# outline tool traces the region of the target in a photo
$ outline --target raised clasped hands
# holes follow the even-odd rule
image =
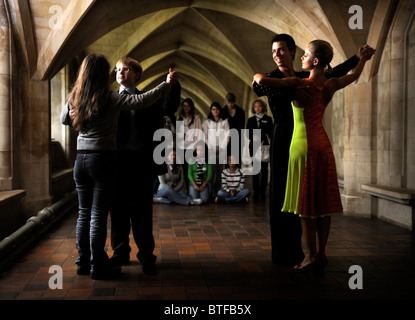
[[[362,59],[370,60],[375,53],[376,51],[375,49],[366,44],[362,46],[361,46],[358,51],[357,56],[359,59],[364,58]]]
[[[167,76],[166,83],[170,84],[171,85],[175,84],[178,80],[179,73],[177,71],[173,71],[173,69],[171,68],[169,68],[169,72]]]

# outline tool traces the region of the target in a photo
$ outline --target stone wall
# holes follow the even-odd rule
[[[415,181],[415,146],[414,142],[415,132],[415,106],[413,85],[414,81],[414,63],[415,59],[414,46],[415,41],[414,12],[414,3],[409,1],[402,1],[397,8],[389,30],[385,35],[385,39],[378,42],[379,68],[373,71],[373,76],[367,83],[364,79],[360,79],[358,84],[346,90],[345,103],[345,127],[344,182],[345,186],[343,196],[346,213],[373,216],[402,226],[409,229],[413,228],[414,215]]]

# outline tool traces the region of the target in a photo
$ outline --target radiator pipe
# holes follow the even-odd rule
[[[69,192],[61,199],[49,207],[47,207],[38,212],[38,214],[29,218],[24,225],[9,236],[3,239],[0,243],[0,272],[4,271],[10,267],[31,248],[35,245],[36,242],[49,232],[52,227],[64,217],[68,214],[77,210],[78,200],[76,191]]]

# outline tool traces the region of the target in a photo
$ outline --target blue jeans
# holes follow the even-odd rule
[[[115,152],[108,152],[104,153],[78,153],[75,161],[74,170],[74,178],[78,195],[78,216],[76,228],[76,243],[78,251],[78,258],[76,263],[85,267],[91,265],[91,270],[98,270],[105,267],[108,263],[108,256],[105,250],[105,246],[107,235],[107,218],[112,202],[115,186],[117,162],[117,156]]]
[[[208,203],[209,202],[210,192],[210,183],[207,185],[205,189],[201,192],[195,189],[192,183],[190,181],[189,183],[189,194],[192,199],[202,199],[203,204],[204,203]]]
[[[248,196],[250,192],[249,189],[245,188],[238,192],[233,196],[228,192],[223,190],[219,190],[218,193],[218,197],[224,200],[229,203],[233,203],[242,201],[243,200]]]
[[[171,188],[164,188],[157,191],[157,196],[163,198],[163,202],[167,204],[172,203],[174,203],[182,205],[187,205],[191,202],[191,198],[183,191],[176,191]]]

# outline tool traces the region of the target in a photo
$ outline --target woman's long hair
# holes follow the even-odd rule
[[[212,103],[209,110],[210,110],[209,115],[208,113],[207,119],[213,120],[213,121],[215,120],[213,115],[211,111],[213,107],[215,107],[219,109],[220,110],[219,117],[221,119],[223,119],[223,111],[221,106],[218,102],[214,101],[216,102],[212,102]]]
[[[190,127],[193,123],[195,118],[195,106],[193,100],[190,98],[186,98],[182,101],[181,106],[180,116],[179,114],[178,120],[184,120],[185,113],[183,107],[184,103],[188,103],[190,106],[190,114],[191,120],[189,124]]]
[[[91,126],[95,118],[99,117],[104,114],[109,92],[109,72],[110,66],[106,58],[100,54],[89,54],[83,61],[80,68],[77,79],[68,97],[70,104],[74,111],[73,125],[74,129],[84,133],[91,129]]]

